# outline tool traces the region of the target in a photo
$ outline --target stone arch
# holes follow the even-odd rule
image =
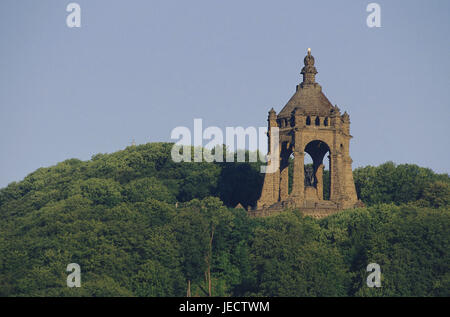
[[[316,139],[307,143],[304,150],[312,159],[312,170],[308,171],[305,167],[305,188],[310,187],[314,187],[317,193],[317,197],[321,200],[325,198],[323,192],[323,187],[324,181],[323,176],[325,163],[323,161],[326,154],[329,153],[331,154],[331,150],[327,143],[321,140]],[[331,175],[331,167],[329,164],[330,168],[329,175]],[[329,194],[325,197],[329,199]]]
[[[304,145],[303,149],[307,149],[306,148],[310,142],[319,141],[326,144],[329,148],[330,150],[330,154],[336,152],[339,145],[340,144],[335,145],[333,133],[331,130],[323,130],[315,134],[305,134],[303,137],[302,144]]]

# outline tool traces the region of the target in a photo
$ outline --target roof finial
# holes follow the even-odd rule
[[[304,66],[301,72],[302,76],[303,74],[303,79],[302,86],[312,84],[316,83],[315,82],[315,75],[317,74],[317,70],[314,66],[315,61],[313,56],[311,54],[311,48],[308,48],[307,55],[304,59]]]

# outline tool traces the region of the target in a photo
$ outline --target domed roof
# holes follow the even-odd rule
[[[295,109],[298,109],[306,114],[317,115],[328,115],[333,108],[333,106],[323,93],[320,85],[315,82],[315,74],[317,74],[317,70],[314,66],[314,59],[309,48],[308,50],[308,54],[304,60],[304,66],[301,72],[303,76],[303,82],[297,86],[297,90],[285,106],[278,115],[278,117],[289,117]]]
[[[308,86],[302,87],[300,85],[298,89],[278,115],[278,117],[289,117],[295,109],[298,109],[306,114],[317,115],[329,115],[333,107],[329,100],[327,98],[322,92],[320,86]]]

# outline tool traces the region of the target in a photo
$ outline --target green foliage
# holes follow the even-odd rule
[[[421,199],[418,200],[416,204],[419,205],[429,207],[438,208],[448,206],[450,205],[450,182],[435,181],[437,182],[430,183],[424,188]]]
[[[134,202],[142,202],[150,198],[159,201],[170,203],[175,203],[176,199],[173,195],[161,181],[154,177],[146,177],[144,178],[137,179],[130,182],[124,186],[124,194],[126,197],[127,201]]]
[[[356,168],[354,175],[358,195],[368,207],[342,212],[321,220],[304,217],[296,210],[265,218],[249,218],[245,209],[231,209],[240,202],[244,206],[254,206],[260,194],[264,175],[260,173],[261,163],[175,163],[170,159],[171,143],[154,143],[129,147],[113,154],[97,154],[88,161],[70,159],[48,168],[40,168],[20,182],[15,182],[0,190],[0,296],[186,296],[188,280],[192,296],[207,296],[210,278],[212,296],[449,296],[450,181],[448,175],[439,175],[415,165],[399,165],[389,162],[377,167]],[[383,288],[373,289],[366,287],[366,266],[372,262],[381,264]],[[78,263],[81,267],[82,288],[68,288],[66,284],[68,263]],[[324,196],[329,192],[328,173],[324,172]]]
[[[221,172],[219,177],[218,190],[221,200],[227,205],[233,207],[240,203],[244,206],[256,206],[256,203],[260,196],[261,191],[264,179],[264,174],[260,172],[261,163],[221,163]]]
[[[355,169],[354,174],[354,178],[358,196],[362,201],[368,205],[372,205],[382,203],[391,203],[400,204],[422,200],[432,206],[448,206],[450,197],[449,190],[450,178],[448,174],[435,174],[429,169],[420,167],[416,165],[406,164],[396,165],[392,162],[388,162],[376,167],[369,166]],[[437,191],[438,199],[432,193]]]
[[[88,199],[97,205],[101,205],[114,206],[122,201],[121,188],[119,183],[113,180],[109,179],[104,179],[92,178],[85,180],[81,181],[75,184],[72,190],[69,195],[71,196],[80,195]]]
[[[338,249],[327,241],[324,231],[317,222],[309,218],[303,218],[297,214],[287,213],[276,217],[268,218],[261,227],[257,228],[251,241],[251,258],[257,275],[256,295],[261,296],[341,296],[346,295],[346,282],[349,278],[349,274],[344,262],[343,258]]]
[[[349,295],[366,296],[450,296],[450,286],[446,282],[448,278],[450,254],[450,214],[448,209],[428,209],[418,208],[411,205],[396,206],[384,204],[337,214],[322,220],[322,226],[329,231],[329,236],[345,256],[354,275],[352,287],[349,291]],[[365,278],[368,274],[365,270],[368,263],[377,263],[381,266],[382,278],[382,288],[368,288],[365,283]]]

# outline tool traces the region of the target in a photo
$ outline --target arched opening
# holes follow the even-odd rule
[[[329,200],[330,196],[331,170],[330,168],[329,155],[325,155],[330,152],[329,146],[324,142],[320,140],[315,140],[308,143],[305,148],[305,158],[305,190],[308,186],[315,188],[319,199]],[[307,160],[308,155],[311,160],[309,164]]]
[[[328,126],[328,118],[327,116],[324,120],[324,126]]]
[[[293,127],[295,126],[295,118],[293,115],[290,119],[290,126]]]
[[[315,120],[315,124],[316,126],[320,126],[320,118],[317,116]]]
[[[310,116],[307,116],[306,121],[306,125],[311,125],[311,120]]]

